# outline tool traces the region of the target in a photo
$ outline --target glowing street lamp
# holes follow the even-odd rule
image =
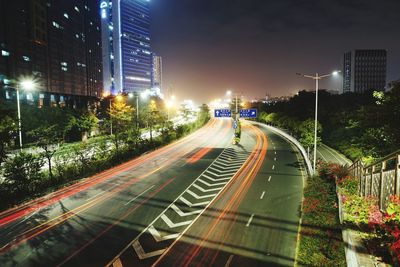
[[[23,80],[18,83],[17,84],[15,89],[16,89],[17,102],[18,120],[19,140],[20,149],[22,152],[22,144],[23,146],[22,139],[22,131],[21,118],[20,101],[19,90],[21,89],[27,91],[31,91],[35,90],[36,85],[34,81],[30,79],[25,79],[27,80]]]
[[[317,126],[318,120],[318,96],[319,84],[319,80],[321,80],[324,78],[332,76],[338,76],[341,71],[333,71],[332,73],[324,75],[320,75],[316,72],[315,76],[311,75],[306,75],[299,73],[295,73],[300,76],[301,76],[315,80],[316,84],[316,91],[315,108],[314,137],[314,146],[313,165],[313,170],[315,175],[316,173],[316,164],[317,144],[317,136],[318,124]]]

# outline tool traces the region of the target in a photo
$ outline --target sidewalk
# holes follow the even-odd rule
[[[388,266],[382,263],[377,260],[377,258],[369,254],[367,249],[363,245],[360,232],[352,229],[344,228],[342,231],[343,240],[345,244],[346,248],[346,259],[348,267],[367,267]],[[352,162],[343,155],[337,151],[323,144],[318,148],[318,154],[323,160],[344,165],[350,165]],[[338,195],[339,209],[339,217],[342,224],[344,215],[342,209],[342,201],[340,195]]]

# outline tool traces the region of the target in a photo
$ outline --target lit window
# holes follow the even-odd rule
[[[60,27],[60,26],[57,22],[53,21],[52,23],[54,27],[55,27],[59,29]]]
[[[66,13],[64,13],[64,17],[68,19],[69,19],[69,15]]]
[[[67,70],[68,72],[68,68],[65,67],[61,67],[62,70],[66,72]]]
[[[1,55],[5,57],[6,57],[10,56],[10,52],[9,52],[5,50],[1,50]]]
[[[60,62],[61,66],[67,67],[68,66],[67,62],[61,62],[61,64]]]
[[[80,12],[79,8],[76,6],[73,8],[78,12]]]
[[[11,97],[10,92],[6,90],[5,92],[6,98],[7,99],[11,99]]]
[[[23,60],[27,62],[31,61],[29,60],[31,59],[27,56],[23,56]]]

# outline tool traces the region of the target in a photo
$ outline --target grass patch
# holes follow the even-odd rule
[[[297,255],[296,256],[297,259],[296,266],[346,266],[345,249],[342,237],[341,227],[338,215],[338,209],[337,198],[334,181],[329,180],[314,176],[308,180],[304,193],[302,219]]]

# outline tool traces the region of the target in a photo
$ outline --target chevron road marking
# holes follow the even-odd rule
[[[184,217],[193,215],[201,213],[201,210],[197,210],[190,212],[183,212],[179,207],[174,204],[171,207],[179,216]]]
[[[188,225],[192,222],[191,220],[177,223],[172,222],[164,213],[161,217],[162,220],[167,224],[169,228],[176,228],[182,226]]]
[[[246,161],[244,160],[230,160],[228,161],[223,159],[219,159],[219,161],[225,162],[227,164],[231,164],[229,165],[237,163],[242,163],[242,164]]]
[[[193,184],[193,188],[194,187],[201,191],[201,192],[208,193],[206,192],[218,191],[222,189],[223,187],[216,188],[206,189],[205,189],[201,187],[196,184]]]
[[[171,239],[176,239],[179,235],[179,233],[166,235],[165,236],[161,236],[160,232],[152,225],[151,225],[148,230],[157,242],[165,241]]]
[[[238,155],[239,154],[233,155],[226,155],[222,154],[221,157],[221,158],[225,158],[227,157],[235,159],[243,159],[248,157],[248,155],[242,154],[241,156],[240,154]]]
[[[190,207],[194,207],[203,206],[207,205],[210,201],[203,202],[199,203],[192,203],[183,197],[180,197],[180,199],[182,202]]]
[[[213,184],[211,184],[201,179],[198,179],[198,181],[210,187],[215,186],[225,185],[227,183],[225,182]]]
[[[209,176],[205,174],[203,174],[202,177],[206,178],[214,182],[222,181],[226,180],[230,180],[231,178],[232,177],[222,178],[216,179]]]
[[[163,254],[166,249],[162,249],[155,251],[154,251],[147,253],[146,254],[143,248],[140,244],[138,240],[135,240],[132,244],[132,246],[137,254],[139,258],[141,260],[149,258]]]
[[[170,234],[166,233],[161,233],[155,228],[154,223],[161,218],[169,228],[175,228],[183,226],[190,226],[195,220],[188,220],[181,222],[174,222],[165,214],[170,207],[175,213],[181,217],[185,217],[193,215],[199,216],[206,206],[210,204],[211,202],[226,185],[230,179],[234,176],[241,167],[248,159],[250,155],[239,154],[233,149],[225,149],[209,166],[206,170],[195,179],[180,195],[156,218],[124,249],[107,266],[122,267],[121,255],[130,247],[134,249],[140,260],[162,255],[167,249],[166,248],[146,253],[139,240],[142,235],[146,232],[152,235],[156,242],[179,238],[181,233],[174,233]],[[204,201],[197,203],[193,203],[183,197],[185,193],[187,193],[199,201],[200,199],[213,198],[208,201]],[[187,206],[196,210],[184,212],[175,202],[180,201]],[[199,190],[200,194],[197,194],[193,188]],[[216,179],[209,176],[222,177]],[[204,180],[206,179],[212,181],[210,183]],[[206,193],[203,197],[201,193]],[[213,171],[217,172],[218,174],[214,173]],[[202,186],[208,186],[205,188]],[[201,186],[198,182],[202,184]]]
[[[232,174],[236,173],[236,170],[232,169],[224,170],[220,170],[213,167],[208,168],[218,172],[223,173],[222,175]],[[209,172],[211,171],[206,171]],[[233,172],[235,173],[232,173]]]
[[[203,199],[213,197],[217,195],[217,194],[206,195],[204,196],[200,196],[188,189],[186,192],[187,193],[193,196],[194,198],[199,199]]]
[[[120,259],[118,259],[120,258],[116,259],[114,263],[113,262],[113,267],[123,267],[123,265]]]
[[[238,169],[244,164],[240,163],[227,165],[222,165],[222,163],[215,162],[217,163],[214,164],[214,168],[215,167],[226,169]]]
[[[230,173],[227,173],[217,174],[209,170],[208,170],[205,172],[215,176],[216,177],[229,177],[229,178],[233,176],[236,172],[237,171],[232,171],[231,169]]]

